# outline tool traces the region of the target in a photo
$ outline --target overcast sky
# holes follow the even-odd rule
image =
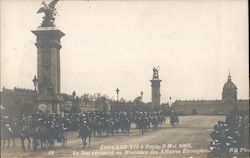
[[[146,102],[151,100],[151,85],[149,81],[152,77],[152,66],[160,66],[159,76],[162,81],[161,86],[161,96],[162,102],[167,102],[170,96],[174,99],[221,99],[222,86],[227,80],[229,69],[233,80],[238,88],[238,98],[248,98],[249,94],[248,45],[248,27],[247,0],[231,1],[205,1],[198,0],[192,1],[79,1],[60,0],[56,6],[58,13],[56,17],[56,26],[66,34],[61,40],[61,91],[71,94],[74,89],[77,94],[100,92],[114,98],[116,95],[115,91],[118,86],[120,90],[120,96],[128,100],[133,99],[143,91]],[[35,14],[41,6],[41,0],[1,0],[1,87],[12,88],[17,87],[34,89],[32,81],[37,69],[37,51],[35,46],[36,38],[30,31],[37,28],[42,22],[42,14]]]

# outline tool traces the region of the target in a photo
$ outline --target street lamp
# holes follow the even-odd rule
[[[32,80],[34,84],[35,90],[36,92],[37,90],[38,84],[38,80],[36,76],[35,75],[33,80]]]
[[[119,99],[119,91],[120,91],[117,87],[116,91],[117,95],[117,102]]]
[[[143,94],[144,94],[142,90],[140,94],[141,94],[141,101],[143,98]]]
[[[73,98],[75,99],[76,93],[74,90],[72,93]]]
[[[171,98],[172,100],[171,96],[169,97],[170,103],[169,105],[171,106]]]

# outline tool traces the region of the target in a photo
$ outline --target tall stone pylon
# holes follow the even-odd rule
[[[43,13],[46,15],[42,18],[44,19],[41,25],[36,30],[32,30],[32,33],[36,35],[36,42],[35,44],[37,48],[37,65],[38,87],[38,95],[36,100],[37,108],[38,110],[40,105],[46,105],[46,111],[56,113],[60,112],[59,108],[62,103],[62,100],[59,95],[60,93],[60,51],[61,47],[60,40],[65,34],[55,27],[54,20],[55,20],[54,15],[56,15],[55,10],[55,5],[59,0],[53,0],[50,4],[46,4],[43,0],[43,7],[39,9],[37,13]]]
[[[156,107],[160,107],[160,96],[161,98],[160,89],[160,84],[161,80],[159,78],[159,65],[156,69],[156,67],[153,68],[153,78],[149,81],[151,81],[152,92],[151,96],[152,94],[152,99],[151,101],[152,105]]]

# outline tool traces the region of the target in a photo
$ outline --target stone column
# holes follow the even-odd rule
[[[149,81],[151,81],[152,93],[152,101],[151,101],[153,106],[160,107],[160,96],[161,98],[160,89],[160,84],[161,80],[157,78],[158,79],[154,78],[151,80]]]
[[[61,102],[61,100],[59,96],[60,92],[60,49],[61,47],[60,40],[65,34],[59,30],[55,27],[39,27],[37,28],[39,29],[31,31],[36,35],[36,44],[35,44],[37,48],[37,65],[38,87],[38,92],[37,103],[40,104],[44,104],[48,105],[51,104],[51,106],[52,112],[56,112],[57,114],[58,109],[57,105]]]

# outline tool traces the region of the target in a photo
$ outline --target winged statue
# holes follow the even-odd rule
[[[43,17],[43,21],[41,25],[42,27],[46,27],[55,26],[54,22],[55,20],[54,16],[57,14],[55,6],[56,4],[59,0],[54,0],[52,1],[48,4],[43,0],[42,5],[44,6],[40,8],[37,12],[39,15],[39,13],[43,13],[46,15]]]
[[[159,78],[159,70],[160,70],[159,66],[157,67],[153,67],[153,78]]]

